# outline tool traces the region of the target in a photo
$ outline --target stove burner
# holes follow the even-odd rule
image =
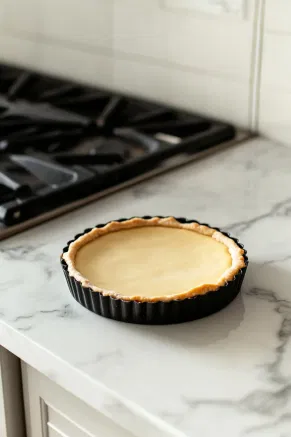
[[[81,85],[10,66],[0,65],[0,222],[3,229],[37,216],[66,204],[129,180],[163,165],[164,160],[184,154],[188,156],[211,148],[234,137],[234,127],[189,113],[131,97],[118,95],[104,90]]]

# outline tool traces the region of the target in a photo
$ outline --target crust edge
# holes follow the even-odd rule
[[[84,287],[88,288],[105,296],[109,296],[116,299],[120,299],[125,301],[146,302],[154,303],[160,301],[168,302],[175,300],[182,300],[195,297],[197,295],[202,295],[212,291],[216,291],[228,282],[232,281],[239,271],[246,266],[245,257],[245,251],[239,247],[233,239],[225,235],[221,232],[208,226],[200,224],[196,222],[185,223],[181,223],[173,217],[169,217],[163,218],[155,217],[148,219],[134,217],[134,218],[122,221],[112,221],[102,227],[94,228],[89,232],[82,235],[70,244],[67,252],[62,254],[62,258],[67,264],[69,276],[73,277],[77,281]],[[121,295],[112,290],[108,290],[102,289],[91,283],[75,268],[75,257],[78,250],[85,245],[96,238],[111,232],[116,232],[123,229],[127,229],[145,226],[161,226],[185,229],[197,232],[211,237],[228,247],[232,260],[232,265],[222,276],[217,284],[204,284],[182,293],[178,293],[174,295],[164,296],[147,297],[138,295],[132,296]]]

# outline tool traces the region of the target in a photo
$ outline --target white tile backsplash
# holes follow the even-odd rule
[[[289,78],[291,74],[291,31],[289,24],[291,13],[291,0],[150,0],[0,0],[0,24],[3,17],[0,33],[0,59],[102,86],[140,95],[146,98],[161,101],[233,122],[244,127],[257,124],[262,132],[291,144],[291,127],[289,130],[289,111],[291,88]],[[263,18],[263,26],[259,25],[259,13]]]
[[[252,26],[254,11],[250,11],[250,16],[248,20],[231,20],[221,17],[214,19],[208,16],[201,17],[191,13],[183,14],[162,8],[157,1],[139,2],[135,0],[115,1],[113,30],[114,36],[114,49],[118,58],[118,52],[141,57],[148,57],[148,63],[167,63],[169,68],[178,66],[191,68],[199,74],[210,72],[217,75],[228,77],[232,80],[243,81],[249,81],[251,59],[253,26]]]
[[[286,33],[291,33],[290,22],[291,4],[290,0],[266,0],[265,13],[265,32],[283,33],[288,32]]]
[[[199,11],[208,13],[213,14],[217,14],[221,15],[224,14],[230,16],[237,16],[242,19],[245,15],[246,9],[246,0],[160,0],[163,6],[170,9],[190,11]]]
[[[281,91],[277,89],[267,89],[263,88],[260,101],[260,107],[259,128],[262,133],[271,138],[277,141],[285,144],[291,147],[291,118],[290,114],[291,102],[291,91]]]
[[[139,95],[145,98],[151,99],[167,103],[171,103],[171,82],[168,68],[164,66],[148,63],[147,62],[143,63],[130,59],[114,59],[114,88],[123,92],[135,95]]]
[[[249,91],[252,57],[252,40],[255,11],[255,7],[249,7],[247,20],[232,19],[192,13],[182,13],[163,7],[163,2],[136,2],[136,0],[115,1],[114,8],[113,40],[114,62],[114,83],[116,88],[128,92],[139,94],[145,97],[166,102],[178,106],[230,121],[242,126],[248,126]]]
[[[262,54],[261,83],[259,94],[259,103],[258,126],[260,131],[267,136],[291,146],[291,84],[290,80],[291,74],[291,29],[290,25],[291,7],[291,2],[288,0],[266,0],[265,7],[265,17]]]
[[[114,80],[115,88],[126,93],[135,94],[172,105],[206,114],[210,116],[217,117],[233,122],[246,127],[248,123],[248,85],[240,82],[230,81],[225,78],[213,76],[209,74],[198,74],[190,70],[187,71],[175,68],[168,69],[168,67],[159,65],[152,65],[131,60],[115,60],[114,65]]]
[[[249,87],[248,82],[232,81],[224,77],[220,77],[203,74],[196,74],[191,71],[185,71],[171,70],[171,85],[172,89],[171,98],[171,103],[190,110],[194,108],[199,112],[231,122],[240,126],[248,126],[249,106]]]
[[[34,68],[38,70],[88,83],[93,83],[99,86],[113,88],[113,61],[112,57],[102,54],[83,50],[79,48],[73,48],[33,39],[29,40],[12,35],[5,35],[0,38],[0,50],[1,58],[7,62],[14,63],[27,67]]]
[[[205,1],[205,13],[201,14],[202,1],[193,0],[193,5],[165,0],[24,0],[0,0],[0,4],[4,5],[4,25],[1,30],[0,49],[1,58],[50,72],[78,79],[144,96],[150,99],[160,100],[230,121],[248,127],[249,86],[251,78],[253,33],[256,7],[254,2],[249,2],[247,15],[242,18],[240,14],[245,5],[245,0]],[[189,13],[180,6],[194,6]]]
[[[113,35],[112,28],[112,13],[113,3],[109,0],[40,0],[8,0],[5,5],[4,19],[7,30],[12,33],[37,39],[43,38],[51,42],[68,44],[78,47],[84,45],[100,48],[111,48]]]
[[[281,90],[291,90],[291,83],[290,79],[291,75],[291,28],[290,30],[290,34],[283,34],[279,33],[273,34],[266,31],[264,38],[262,65],[262,76],[261,78],[262,92],[267,88],[275,88]],[[291,7],[290,12],[291,14]]]
[[[149,58],[147,62],[152,65],[157,61],[164,61],[167,59],[168,45],[168,30],[166,31],[168,24],[166,15],[157,1],[152,1],[136,2],[136,0],[125,0],[119,1],[117,0],[114,5],[114,23],[113,27],[114,37],[114,50],[121,53],[115,57],[120,58],[124,54]]]

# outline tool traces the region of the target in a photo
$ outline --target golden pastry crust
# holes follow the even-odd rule
[[[215,291],[233,279],[241,269],[246,266],[244,254],[246,252],[238,246],[233,239],[226,236],[220,232],[207,226],[193,222],[189,223],[181,223],[173,217],[162,218],[154,217],[150,219],[134,218],[120,222],[113,221],[100,228],[94,228],[89,232],[81,236],[69,245],[69,249],[62,256],[68,267],[68,272],[70,276],[75,278],[83,287],[90,288],[93,292],[98,292],[105,296],[109,296],[127,301],[152,302],[163,301],[180,300],[193,297],[199,295],[205,294],[211,291]],[[213,238],[227,247],[232,259],[232,265],[228,268],[220,279],[218,283],[214,284],[204,284],[182,293],[166,296],[159,297],[131,296],[120,295],[112,290],[107,290],[99,288],[95,285],[90,283],[75,267],[75,257],[79,249],[93,240],[103,235],[125,229],[140,227],[145,226],[160,226],[185,229],[196,232]]]

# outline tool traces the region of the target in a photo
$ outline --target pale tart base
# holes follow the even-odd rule
[[[172,217],[167,219],[154,218],[149,220],[137,218],[121,222],[112,222],[102,228],[96,228],[80,237],[69,246],[69,251],[62,256],[68,265],[69,274],[85,287],[89,287],[94,291],[107,295],[125,300],[145,301],[152,302],[186,298],[216,290],[228,281],[232,280],[239,270],[245,266],[244,252],[232,239],[213,229],[194,223],[181,224]]]

